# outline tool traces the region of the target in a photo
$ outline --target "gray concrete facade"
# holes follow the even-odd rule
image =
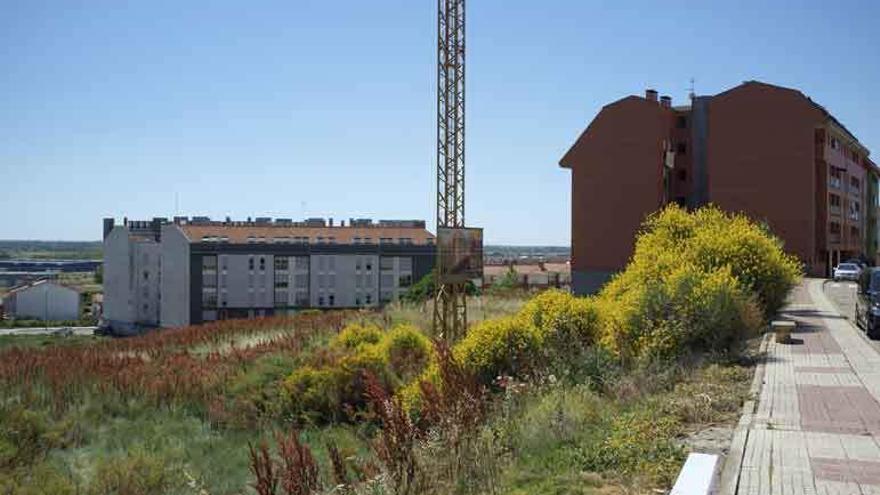
[[[134,233],[124,225],[114,227],[105,238],[105,313],[108,325],[125,333],[151,326],[175,327],[228,318],[251,318],[291,312],[307,308],[359,308],[376,307],[399,298],[416,282],[434,268],[435,248],[434,244],[390,243],[349,243],[193,242],[179,224],[169,223],[161,226],[161,233],[154,238]]]
[[[598,293],[605,283],[609,281],[616,272],[612,271],[582,271],[572,270],[572,291],[575,295],[582,296],[590,295]]]
[[[132,234],[126,225],[115,226],[104,240],[103,253],[104,323],[120,333],[132,333],[143,327],[154,327],[160,324],[160,245],[155,239]]]

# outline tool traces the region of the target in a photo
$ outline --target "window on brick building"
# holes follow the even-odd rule
[[[677,153],[682,154],[686,153],[687,149],[686,143],[682,142],[678,142],[676,146]]]
[[[678,116],[677,118],[676,127],[680,129],[688,128],[687,127],[687,121],[686,117],[682,116]]]

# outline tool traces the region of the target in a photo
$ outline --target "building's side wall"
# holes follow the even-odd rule
[[[135,315],[135,321],[138,325],[147,327],[160,325],[160,287],[161,245],[154,241],[136,241],[132,242],[132,266],[133,311]]]
[[[813,272],[820,261],[816,238],[816,195],[815,150],[814,141],[815,129],[822,123],[822,115],[812,104],[795,91],[750,82],[712,98],[709,108],[708,143],[708,192],[710,201],[728,211],[744,212],[758,221],[764,221],[785,242],[785,249],[797,255]]]
[[[123,226],[115,226],[105,239],[103,245],[103,286],[104,298],[103,317],[107,324],[112,328],[131,325],[135,319],[133,310],[132,293],[132,286],[131,245],[128,230]]]
[[[580,294],[594,292],[615,272],[624,267],[633,251],[635,234],[645,217],[663,205],[663,168],[665,148],[670,139],[674,112],[644,98],[630,97],[603,108],[563,161],[572,168],[572,274],[574,292]]]
[[[162,228],[161,244],[160,287],[161,291],[160,308],[160,324],[164,327],[184,326],[190,324],[190,270],[189,241],[176,225],[167,225]]]
[[[865,215],[865,239],[864,246],[865,258],[872,261],[875,260],[877,253],[878,237],[877,224],[878,220],[877,215],[878,191],[878,178],[877,171],[873,169],[869,169],[866,178],[866,199],[863,208]],[[869,162],[865,160],[867,169]]]
[[[16,293],[15,318],[32,318],[44,320],[78,320],[80,316],[80,296],[78,292],[72,289],[46,283],[43,283],[24,289]]]

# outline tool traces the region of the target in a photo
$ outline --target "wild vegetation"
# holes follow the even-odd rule
[[[0,493],[393,494],[443,494],[640,493],[669,486],[686,452],[686,436],[708,425],[733,421],[747,395],[750,360],[743,347],[782,302],[800,274],[798,265],[764,227],[712,208],[691,213],[671,207],[647,219],[630,264],[596,296],[581,299],[560,291],[548,291],[526,298],[519,295],[475,296],[469,303],[474,322],[465,338],[451,345],[431,339],[429,302],[398,304],[381,313],[359,312],[306,313],[292,318],[224,322],[152,333],[141,337],[64,346],[4,348],[0,353],[0,418]]]
[[[29,259],[33,260],[54,259],[78,260],[83,259],[89,260],[102,258],[102,243],[98,241],[45,241],[23,240],[0,240],[0,259]]]

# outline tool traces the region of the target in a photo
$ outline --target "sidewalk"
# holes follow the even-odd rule
[[[767,360],[757,368],[754,390],[760,390],[756,404],[747,403],[722,475],[720,493],[725,495],[806,494],[880,494],[880,356],[845,318],[839,315],[823,292],[821,279],[807,279],[794,292],[784,316],[799,322],[791,344],[776,344],[772,336],[765,342]]]

